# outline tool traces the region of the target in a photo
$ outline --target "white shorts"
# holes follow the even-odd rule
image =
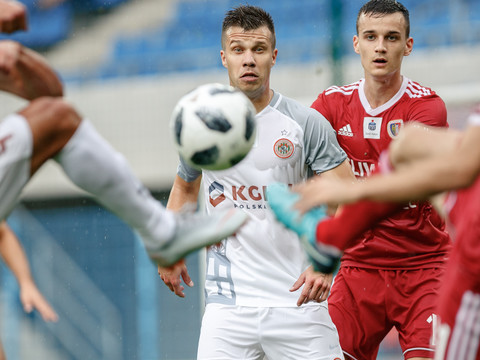
[[[18,198],[23,188],[28,181],[30,176],[31,157],[33,145],[32,134],[29,126],[26,120],[23,116],[16,114],[12,114],[5,118],[0,124],[0,221],[4,220],[15,206]]]
[[[197,358],[199,360],[231,360],[235,359],[252,360],[262,359],[275,360],[289,359],[334,360],[343,360],[344,357],[340,347],[337,331],[330,317],[326,306],[276,307],[248,307],[225,305],[210,302],[206,307],[202,322]]]

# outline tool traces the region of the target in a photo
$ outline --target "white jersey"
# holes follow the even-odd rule
[[[32,133],[26,120],[23,116],[16,114],[11,114],[1,121],[0,126],[0,221],[5,220],[17,203],[17,200],[23,188],[29,180],[30,174],[31,157],[33,149],[33,144]]]
[[[336,167],[346,159],[346,155],[337,143],[335,131],[321,114],[279,94],[275,93],[269,105],[256,115],[257,125],[256,139],[252,149],[245,159],[232,168],[221,171],[203,171],[203,185],[207,212],[233,207],[242,209],[249,214],[250,218],[235,235],[223,241],[221,246],[211,248],[207,254],[206,280],[205,285],[207,303],[218,303],[230,305],[269,307],[295,307],[300,292],[291,293],[289,289],[308,266],[308,262],[296,234],[286,229],[274,219],[274,215],[269,209],[265,194],[266,187],[275,182],[294,184],[305,180],[311,172],[320,173]],[[200,174],[181,162],[178,173],[185,181],[192,181]]]

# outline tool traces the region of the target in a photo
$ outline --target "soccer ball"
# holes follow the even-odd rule
[[[179,154],[186,163],[195,169],[216,170],[221,170],[229,168],[238,163],[247,155],[251,148],[255,139],[256,125],[255,115],[256,111],[253,105],[246,95],[233,87],[219,84],[207,84],[199,87],[181,98],[173,111],[170,124],[175,144]]]

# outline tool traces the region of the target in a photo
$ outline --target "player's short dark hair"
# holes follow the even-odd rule
[[[270,14],[260,7],[248,5],[241,5],[227,12],[222,24],[222,48],[224,48],[224,37],[226,32],[230,27],[237,26],[246,31],[255,30],[263,26],[267,26],[272,35],[272,47],[275,48],[276,42],[274,23]]]
[[[359,19],[362,14],[369,16],[376,16],[380,17],[389,14],[393,14],[398,12],[402,13],[405,20],[406,26],[406,36],[408,39],[410,32],[410,26],[409,11],[404,5],[399,2],[395,0],[370,0],[361,7],[358,14],[356,24],[357,36],[358,34],[358,25]]]

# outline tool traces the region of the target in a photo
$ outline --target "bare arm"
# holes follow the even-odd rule
[[[201,176],[191,182],[187,182],[177,175],[171,190],[167,206],[168,210],[178,211],[182,210],[188,204],[197,204],[198,194],[201,182]],[[171,267],[165,268],[158,266],[158,274],[170,290],[180,297],[185,297],[184,290],[181,280],[191,288],[194,284],[188,273],[184,260],[182,260]]]
[[[187,182],[177,175],[176,177],[170,193],[169,198],[167,205],[167,208],[171,210],[177,211],[181,210],[184,205],[190,203],[197,203],[199,188],[200,190],[201,179],[201,175],[195,180],[191,182]]]
[[[349,162],[347,158],[345,161],[344,161],[338,166],[328,171],[319,174],[320,177],[325,178],[327,177],[333,179],[354,180],[356,179],[353,173]]]
[[[361,200],[384,201],[403,202],[413,200],[422,200],[427,199],[431,196],[448,190],[466,187],[472,184],[480,173],[480,126],[472,126],[465,131],[457,147],[445,154],[427,156],[413,159],[407,164],[397,167],[394,172],[386,175],[375,175],[363,181],[331,181],[331,179],[318,179],[296,188],[302,197],[295,206],[302,212],[308,211],[312,207],[325,203],[333,205],[355,202]]]
[[[473,183],[480,173],[480,126],[472,126],[466,130],[458,147],[448,155],[428,158],[417,161],[398,169],[393,173],[383,176],[372,177],[363,183],[359,183],[353,193],[353,198],[383,201],[406,201],[414,199],[425,199],[432,195],[449,190],[467,187]]]
[[[20,298],[26,312],[30,312],[34,309],[37,309],[45,321],[57,321],[57,315],[42,295],[36,286],[31,274],[28,261],[21,245],[17,238],[13,232],[3,220],[0,225],[0,254],[6,264],[17,279],[20,289]]]
[[[11,33],[20,30],[26,30],[27,28],[26,9],[24,5],[16,1],[12,1],[0,0],[0,32],[5,33]]]
[[[34,51],[16,42],[8,40],[4,40],[0,42],[0,90],[8,92],[28,100],[32,100],[42,96],[63,96],[63,86],[55,71],[51,68],[43,57]]]

